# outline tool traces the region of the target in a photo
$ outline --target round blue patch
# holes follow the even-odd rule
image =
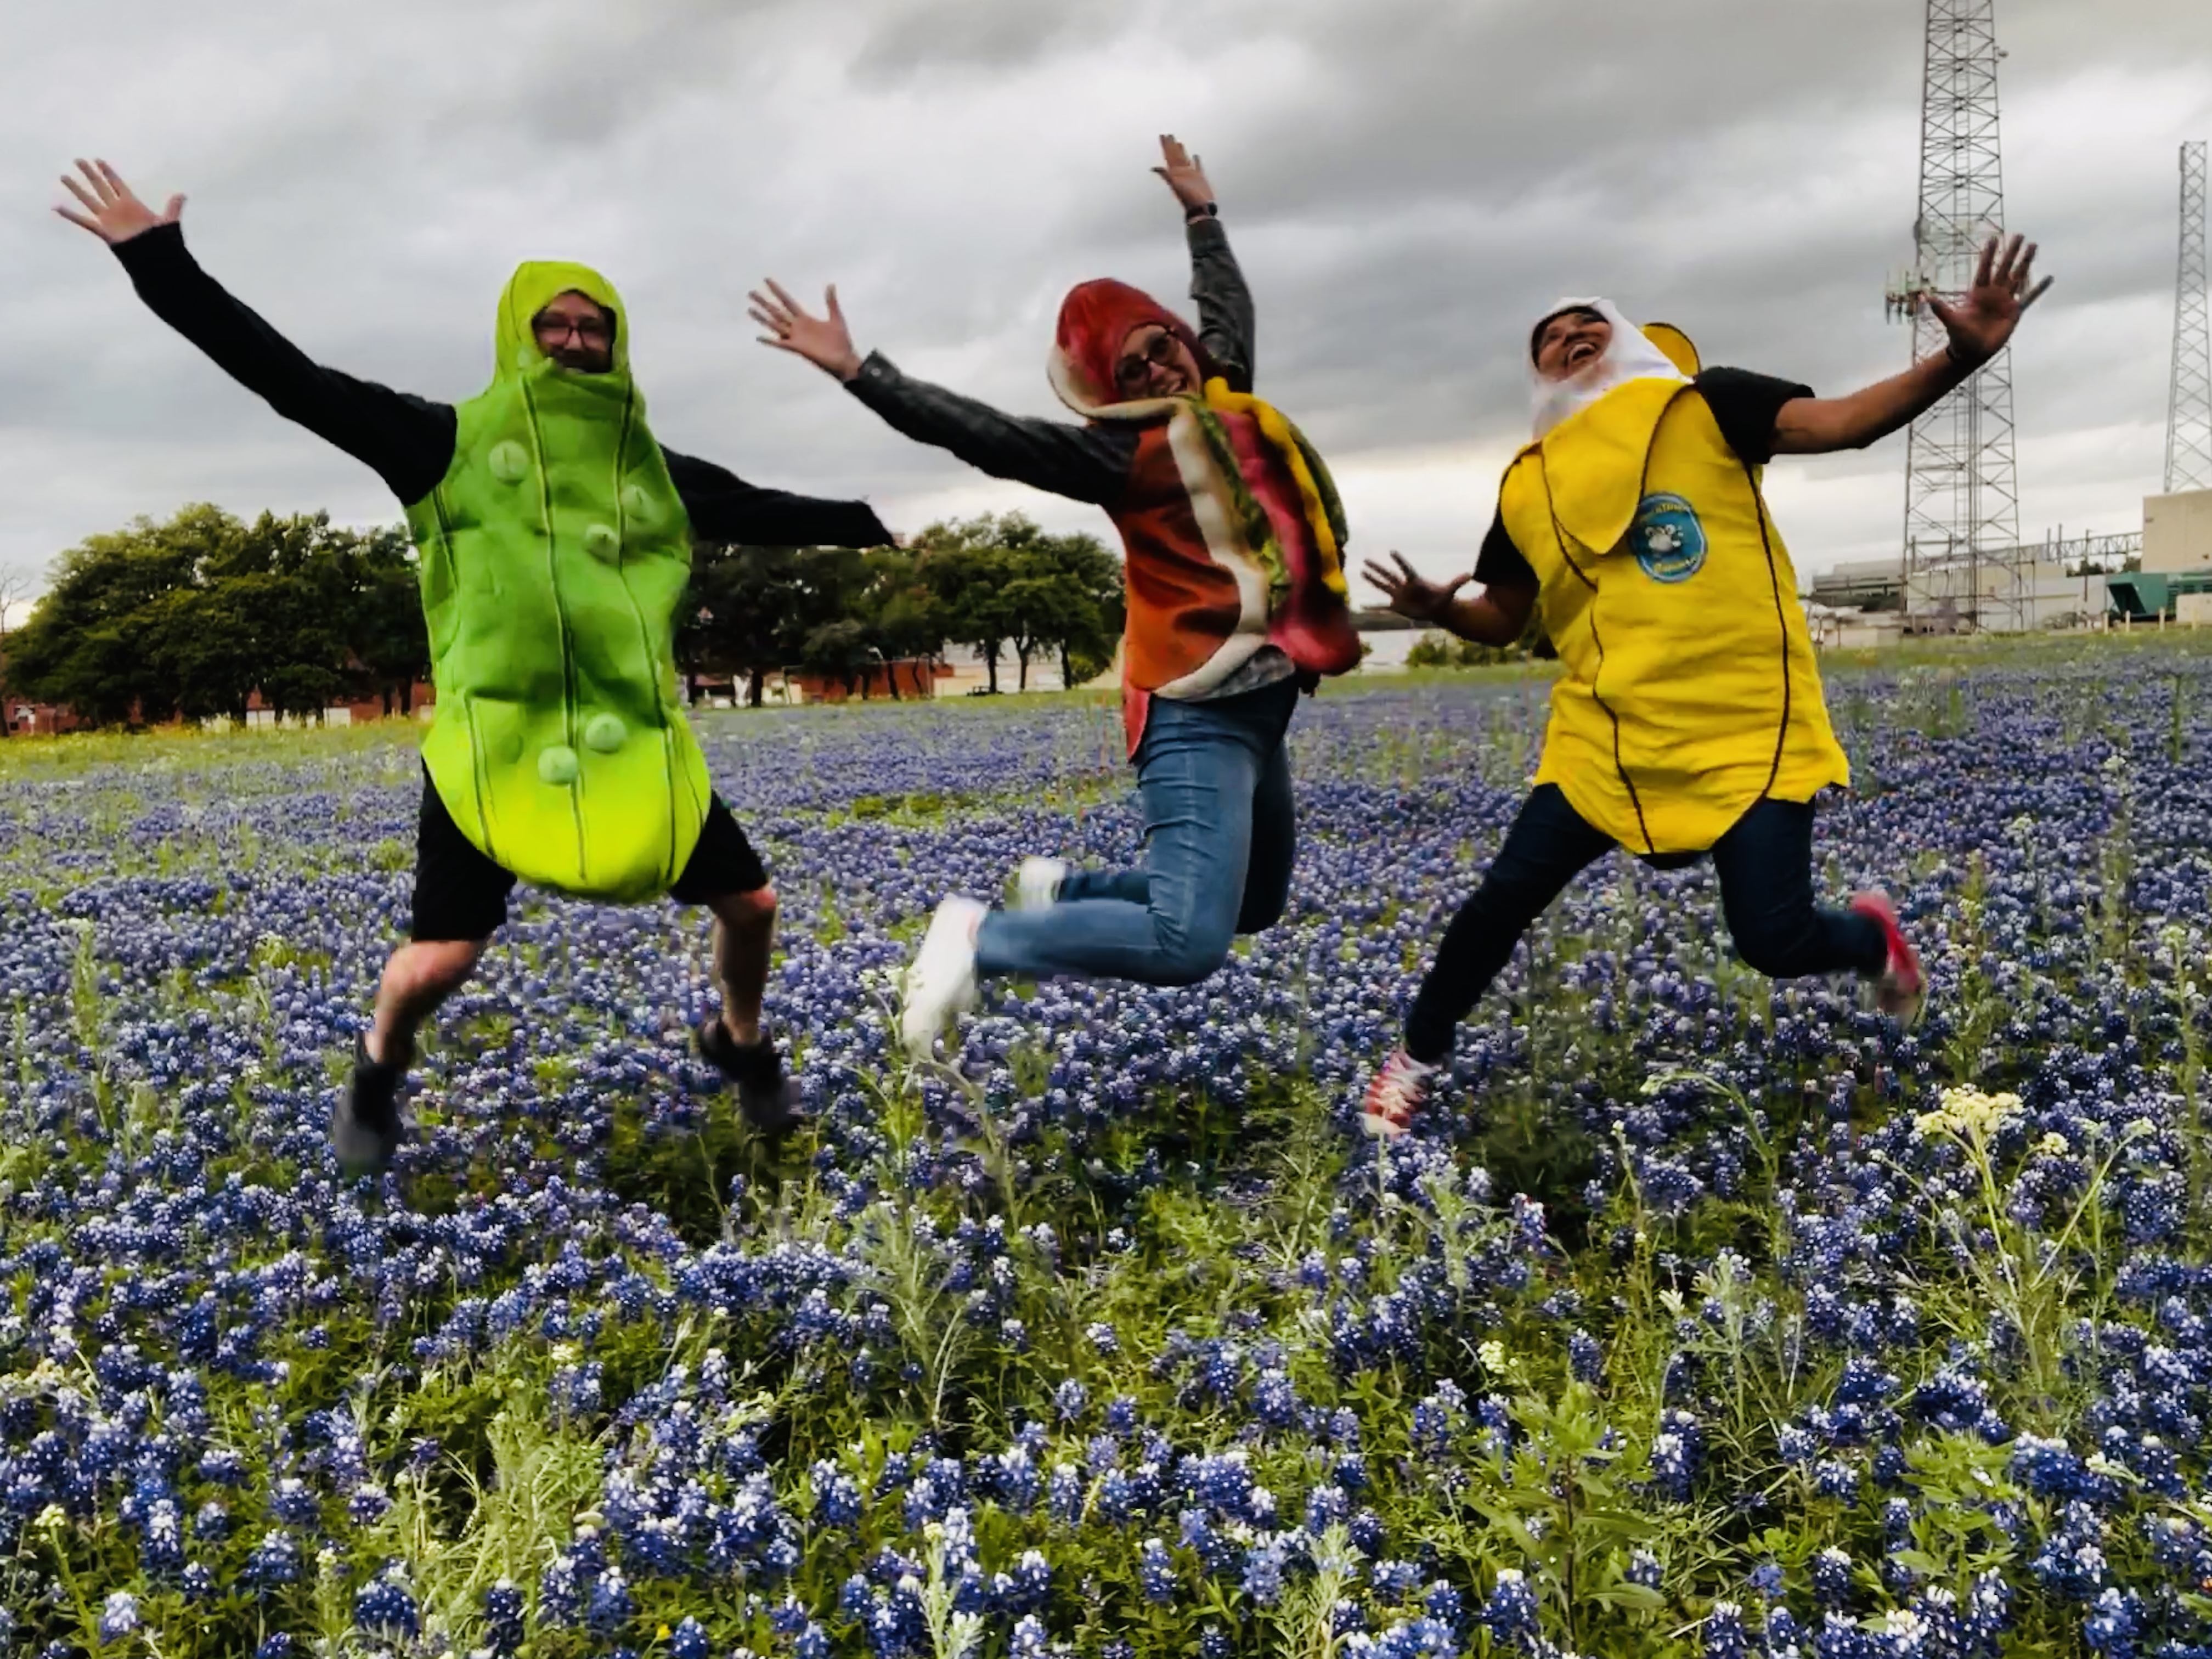
[[[1664,583],[1680,583],[1695,575],[1705,561],[1708,545],[1706,535],[1689,501],[1671,493],[1655,493],[1641,501],[1627,540],[1639,564],[1650,578]]]

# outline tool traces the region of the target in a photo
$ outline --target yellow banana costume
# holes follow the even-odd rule
[[[1541,621],[1567,672],[1555,687],[1538,783],[1554,783],[1584,820],[1639,855],[1706,851],[1760,797],[1803,803],[1825,786],[1849,782],[1849,764],[1832,733],[1790,556],[1760,497],[1760,472],[1738,458],[1688,377],[1698,367],[1693,346],[1677,331],[1657,325],[1644,331],[1681,373],[1626,380],[1552,426],[1513,459],[1502,482],[1499,513],[1507,532],[1540,579]]]

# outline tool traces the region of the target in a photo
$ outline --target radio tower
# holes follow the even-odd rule
[[[1905,613],[1949,613],[1954,620],[1981,629],[2011,630],[2027,624],[2021,578],[2011,376],[2008,348],[1912,424],[1908,440],[1903,566]],[[1944,350],[1948,337],[1923,299],[1931,295],[1955,301],[1968,289],[1983,244],[2003,229],[2002,190],[1994,0],[1927,0],[1919,193],[1913,269],[1889,289],[1890,312],[1912,322],[1914,360]]]
[[[2164,489],[2167,494],[2212,487],[2212,319],[2208,319],[2208,279],[2206,227],[2207,144],[2201,140],[2180,146],[2180,233]]]

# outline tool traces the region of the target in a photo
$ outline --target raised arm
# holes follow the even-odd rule
[[[833,376],[895,428],[908,437],[945,449],[983,471],[1067,497],[1102,504],[1113,499],[1124,485],[1136,441],[1135,433],[1108,425],[1084,426],[1006,415],[982,403],[905,375],[878,352],[863,358],[856,352],[833,286],[826,293],[824,315],[812,315],[773,281],[750,295],[751,318],[767,330],[762,343],[805,358]]]
[[[79,206],[57,208],[58,214],[104,240],[117,256],[144,303],[240,383],[264,398],[276,410],[375,470],[404,504],[413,503],[434,488],[451,464],[456,425],[453,410],[317,365],[201,269],[185,247],[179,222],[185,198],[174,195],[159,215],[141,202],[106,162],[78,162],[82,178],[64,176],[62,181]]]
[[[1169,185],[1184,211],[1193,270],[1191,294],[1199,313],[1200,342],[1234,392],[1252,391],[1255,314],[1251,295],[1218,217],[1218,204],[1198,156],[1188,155],[1173,135],[1161,135],[1163,164],[1152,170]]]
[[[1840,398],[1797,398],[1783,404],[1775,420],[1774,448],[1776,453],[1818,453],[1865,447],[1908,425],[1970,377],[2006,346],[2024,313],[2051,286],[2051,277],[2030,287],[2032,264],[2038,248],[2016,235],[2005,243],[1995,237],[1984,247],[1973,285],[1956,308],[1929,295],[1923,297],[1949,336],[1945,352],[1923,359],[1904,372]]]
[[[750,484],[720,466],[664,448],[663,455],[698,541],[734,544],[872,548],[889,544],[893,538],[866,503],[814,498]]]

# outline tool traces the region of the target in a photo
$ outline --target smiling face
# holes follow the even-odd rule
[[[572,290],[559,294],[532,319],[532,331],[541,351],[564,368],[584,373],[604,374],[611,368],[616,319],[605,308],[582,294]]]
[[[1190,349],[1171,330],[1149,322],[1130,331],[1115,362],[1115,391],[1125,400],[1183,395],[1198,392],[1201,384],[1200,370]]]
[[[1565,380],[1595,363],[1603,355],[1611,337],[1611,325],[1600,313],[1588,309],[1573,309],[1547,319],[1540,327],[1533,343],[1533,357],[1539,374],[1548,380]]]

